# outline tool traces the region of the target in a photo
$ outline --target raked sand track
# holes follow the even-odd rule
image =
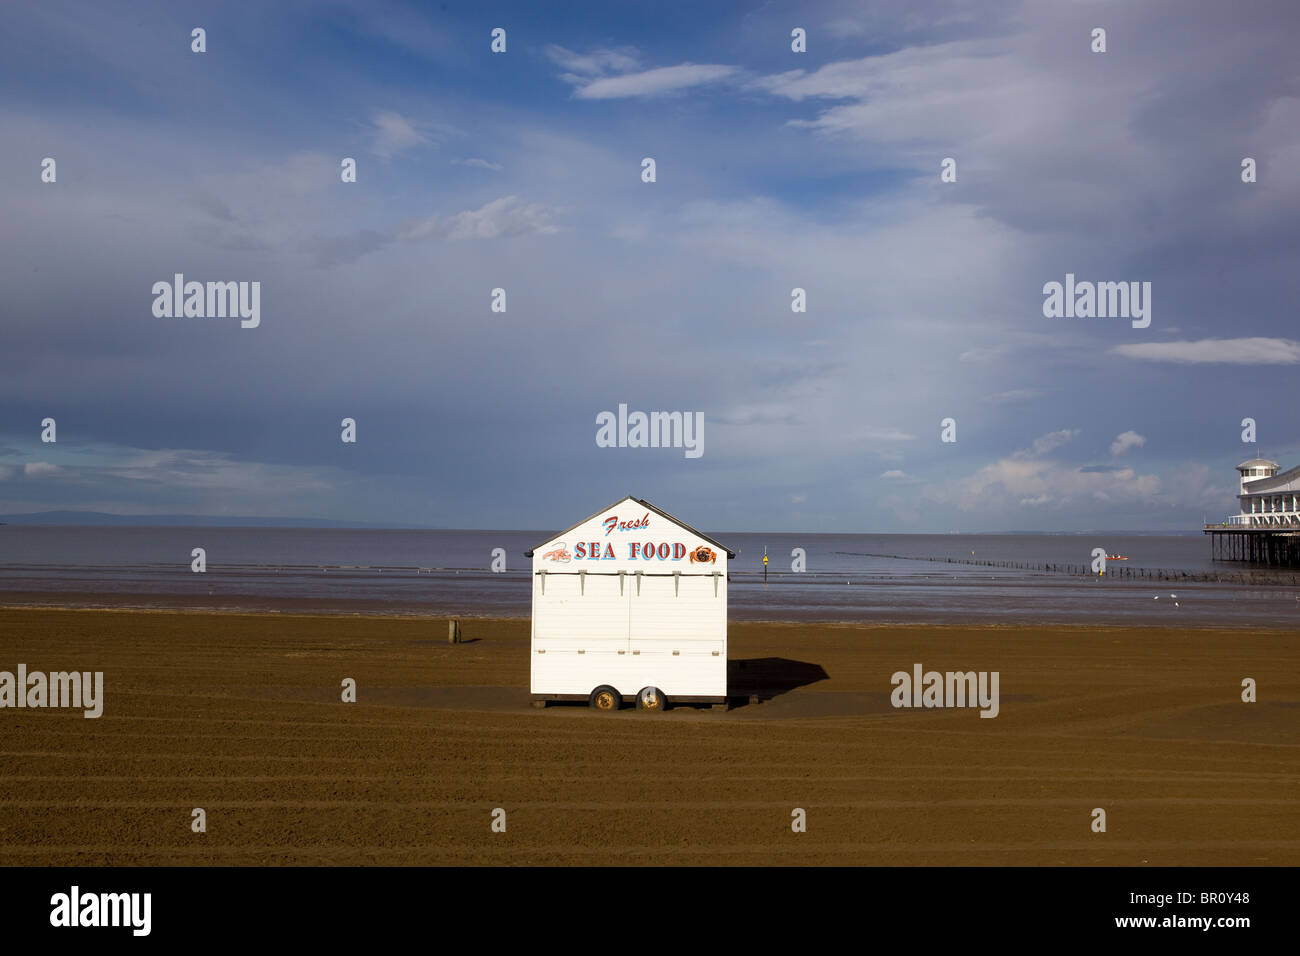
[[[722,713],[684,709],[653,716],[630,711],[605,716],[572,705],[536,710],[528,706],[528,621],[466,620],[464,645],[446,644],[446,620],[0,608],[0,670],[103,670],[104,715],[88,721],[77,711],[0,709],[0,864],[619,864],[1300,865],[1300,633],[1134,628],[873,626],[734,622],[729,630],[734,691],[769,698]],[[980,719],[977,710],[896,710],[889,705],[889,676],[918,662],[928,669],[999,671],[1001,704],[997,719]],[[1243,677],[1258,681],[1258,703],[1241,702]],[[344,677],[358,682],[357,703],[339,700]],[[191,810],[206,810],[207,833],[191,832]],[[792,809],[806,810],[807,832],[791,832]],[[1107,833],[1089,829],[1095,807],[1107,812]],[[506,833],[491,832],[492,810],[506,810]]]

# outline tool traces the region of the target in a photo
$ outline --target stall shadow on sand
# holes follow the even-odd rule
[[[829,678],[822,665],[778,657],[728,660],[728,693],[730,705],[733,709],[747,705],[765,702],[797,688],[807,686]]]
[[[827,672],[818,664],[777,657],[728,660],[728,687],[729,709],[733,711],[754,704],[770,701],[793,690],[829,679]],[[478,686],[446,686],[414,688],[374,687],[368,689],[367,700],[387,706],[418,707],[452,710],[513,712],[527,709],[531,699],[526,687]],[[584,711],[589,709],[587,703],[549,701],[547,710]],[[689,704],[677,704],[672,709],[680,711],[709,710],[708,706],[699,707]],[[880,708],[872,706],[866,712],[874,712]],[[870,695],[883,697],[887,706],[887,695]]]

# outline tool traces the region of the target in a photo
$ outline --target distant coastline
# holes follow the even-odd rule
[[[0,515],[0,526],[48,527],[201,528],[323,529],[370,531],[506,532],[513,533],[529,529],[444,527],[425,525],[349,521],[320,518],[200,515],[190,514],[159,515],[145,514],[119,514],[99,512],[64,510]],[[1060,529],[1044,531],[1023,529],[944,531],[923,530],[897,531],[856,530],[838,533],[846,535],[900,536],[930,536],[945,535],[1050,536],[1054,535],[1128,537],[1169,536],[1201,536],[1201,525],[1185,529]],[[715,530],[710,533],[722,536],[743,534],[778,535],[802,534],[819,535],[827,532],[800,530]],[[530,531],[541,537],[554,532],[555,528],[541,528]]]
[[[156,515],[144,514],[126,515],[86,511],[48,511],[0,515],[0,525],[67,527],[191,527],[310,528],[364,530],[436,530],[402,525],[378,525],[368,522],[354,522],[315,518],[198,515]]]

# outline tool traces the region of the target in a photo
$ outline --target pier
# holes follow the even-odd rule
[[[1212,558],[1217,561],[1238,561],[1284,568],[1300,568],[1300,530],[1283,530],[1244,526],[1225,522],[1221,524],[1208,524],[1203,527],[1203,533],[1211,536]]]
[[[1221,523],[1203,525],[1203,533],[1211,537],[1213,560],[1236,561],[1286,568],[1300,567],[1300,465],[1280,474],[1278,462],[1256,457],[1236,466],[1240,479],[1238,499],[1240,503],[1239,514],[1230,516]]]

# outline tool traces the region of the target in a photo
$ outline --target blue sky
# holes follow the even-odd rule
[[[1258,454],[1300,464],[1297,302],[1300,205],[1300,85],[1294,52],[1300,15],[1289,3],[922,3],[562,4],[245,3],[189,4],[33,3],[10,7],[0,54],[0,513],[52,510],[283,516],[442,527],[562,527],[628,492],[713,529],[832,531],[1184,529],[1234,508],[1235,463]],[[261,282],[262,323],[153,316],[151,285],[180,271],[192,280]],[[1082,280],[1151,282],[1152,323],[1044,317],[1042,286],[1069,273]],[[619,407],[704,414],[704,455],[687,459],[679,448],[597,448],[596,416]],[[1259,444],[1242,444],[1240,421],[1257,419]],[[357,159],[358,182],[340,183],[341,158]],[[58,443],[39,441],[43,418],[57,420]],[[42,158],[56,158],[57,183],[40,182]],[[490,312],[491,289],[507,289],[507,312]],[[1257,160],[1258,182],[1241,182],[1241,158]],[[357,443],[340,442],[342,418],[357,420]],[[792,288],[807,290],[808,312],[791,313]],[[190,52],[193,27],[207,30],[207,53]],[[507,30],[506,53],[489,51],[492,28]],[[807,30],[807,53],[790,51],[792,28]],[[1091,30],[1107,29],[1107,52],[1091,53]],[[957,160],[957,182],[939,182],[944,157]],[[945,417],[957,419],[957,442],[939,441]],[[656,158],[657,182],[640,181],[645,156]]]

